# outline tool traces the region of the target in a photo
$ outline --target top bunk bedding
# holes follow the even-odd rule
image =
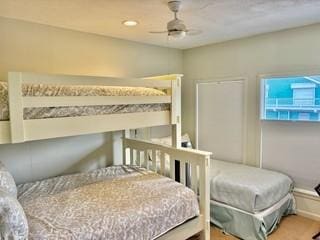
[[[268,208],[276,203],[286,196],[290,192],[293,190],[293,181],[287,176],[281,173],[240,164],[232,163],[224,161],[214,160],[210,173],[211,182],[210,183],[210,194],[211,199],[252,213],[256,213]]]
[[[23,96],[51,97],[52,96],[162,96],[166,95],[163,91],[151,88],[141,87],[129,87],[109,86],[71,85],[27,84],[23,84],[22,91]],[[169,104],[131,104],[129,105],[108,105],[88,106],[48,107],[26,108],[24,110],[24,119],[32,119],[55,118],[68,117],[83,116],[100,115],[120,113],[146,112],[159,111],[164,111],[169,110],[170,106]],[[9,120],[8,91],[8,86],[6,82],[0,82],[0,120],[4,121]]]
[[[23,184],[18,186],[18,197],[27,217],[29,225],[29,239],[154,239],[186,221],[199,215],[199,206],[197,197],[193,191],[170,179],[137,167],[121,166],[113,166],[86,173],[76,174],[58,177],[36,182]]]

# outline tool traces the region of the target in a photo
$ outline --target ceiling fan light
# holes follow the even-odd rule
[[[186,36],[186,32],[184,31],[172,31],[170,32],[169,33],[169,37],[173,38],[174,39],[182,39]]]

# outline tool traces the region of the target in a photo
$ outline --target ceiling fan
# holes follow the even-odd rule
[[[187,35],[197,35],[201,33],[201,30],[188,29],[184,23],[184,21],[180,19],[178,19],[178,13],[181,8],[181,6],[182,0],[169,0],[168,2],[168,6],[170,10],[174,13],[174,19],[168,22],[167,25],[167,30],[165,31],[151,31],[148,33],[156,34],[160,34],[167,33],[169,37],[171,37],[177,39],[181,39],[185,37]]]

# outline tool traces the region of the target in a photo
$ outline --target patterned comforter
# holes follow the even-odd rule
[[[83,86],[75,85],[71,86],[67,85],[57,85],[35,84],[24,84],[22,90],[23,96],[35,96],[39,97],[58,96],[162,96],[166,94],[162,91],[152,88],[136,87],[103,86]],[[119,113],[145,112],[152,111],[163,111],[169,109],[169,104],[133,104],[131,105],[86,106],[63,107],[27,108],[24,109],[24,119],[38,119],[47,118],[70,117],[80,116],[99,115]],[[0,82],[0,120],[9,120],[8,91],[7,82]]]
[[[140,168],[123,166],[114,166],[86,173],[82,173],[58,177],[32,183],[23,184],[18,186],[18,198],[27,216],[29,227],[29,239],[139,239],[154,239],[189,219],[199,215],[199,207],[197,198],[193,191],[170,179]]]

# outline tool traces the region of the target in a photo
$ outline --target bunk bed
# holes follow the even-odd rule
[[[10,110],[7,119],[5,113],[0,121],[0,143],[16,143],[28,141],[85,134],[156,126],[180,123],[180,89],[181,75],[172,75],[156,77],[145,79],[124,79],[105,77],[73,76],[63,75],[51,75],[30,73],[12,72],[8,74],[7,82],[0,85],[2,109],[7,103]],[[101,108],[114,105],[129,106],[136,105],[153,106],[162,105],[155,110],[130,111],[124,114],[115,112],[110,114],[101,113]],[[76,114],[60,116],[59,111],[52,111],[59,114],[53,116],[42,110],[62,109],[67,113],[71,108]],[[85,115],[78,115],[78,108],[101,107],[96,112]],[[34,116],[28,116],[28,112],[35,113],[34,109],[38,110]],[[161,94],[151,87],[161,90],[166,94]],[[8,99],[6,102],[6,90]]]
[[[152,235],[142,235],[152,239],[186,239],[200,232],[201,239],[210,239],[209,178],[210,152],[180,148],[181,134],[181,109],[181,75],[170,75],[137,79],[127,79],[100,77],[57,75],[12,72],[8,76],[8,80],[0,86],[0,107],[5,110],[0,115],[0,144],[16,143],[69,136],[123,130],[123,166],[119,167],[125,174],[113,176],[106,173],[103,177],[112,179],[111,183],[117,182],[120,190],[130,185],[130,181],[120,184],[126,179],[130,179],[135,182],[135,187],[140,186],[145,189],[149,189],[141,183],[146,178],[146,184],[150,181],[163,187],[173,186],[183,192],[190,191],[188,196],[193,196],[198,204],[194,212],[179,219],[178,223],[170,225],[160,231],[151,231]],[[167,146],[130,138],[130,129],[145,128],[160,125],[172,125],[172,146]],[[31,206],[33,202],[40,201],[36,196],[42,196],[41,189],[35,191],[37,184],[44,185],[57,181],[69,182],[58,178],[33,183],[29,183],[19,186],[18,198],[25,209],[27,217],[35,217]],[[82,191],[93,191],[91,187],[102,182],[107,183],[101,179],[91,178],[90,173],[84,177],[93,180],[82,184]],[[187,187],[186,166],[190,166],[191,178],[190,188]],[[63,191],[72,190],[76,181],[62,187]],[[169,157],[170,179],[162,176],[166,172]],[[179,179],[180,183],[174,182],[177,166],[180,173]],[[53,195],[45,195],[43,205]],[[173,195],[172,203],[182,201],[177,196],[175,200]],[[80,174],[76,176],[69,176],[70,180],[84,175]],[[152,214],[165,214],[158,209]],[[179,207],[189,207],[193,205],[183,204]],[[68,226],[60,226],[60,229],[66,230]],[[138,200],[142,204],[144,195]],[[39,228],[32,226],[31,231]],[[119,195],[126,195],[126,190]],[[109,195],[100,192],[104,197]],[[101,216],[104,220],[109,216]],[[33,236],[37,236],[37,232],[33,232]],[[102,171],[110,172],[106,168]],[[106,188],[97,186],[101,190]],[[150,200],[146,194],[146,201]],[[90,195],[86,200],[90,202]],[[126,200],[131,196],[124,196]],[[142,215],[147,213],[143,209]],[[170,192],[174,189],[166,189]],[[164,198],[163,202],[169,201]],[[60,189],[55,187],[49,189]],[[192,198],[187,198],[192,202]]]

